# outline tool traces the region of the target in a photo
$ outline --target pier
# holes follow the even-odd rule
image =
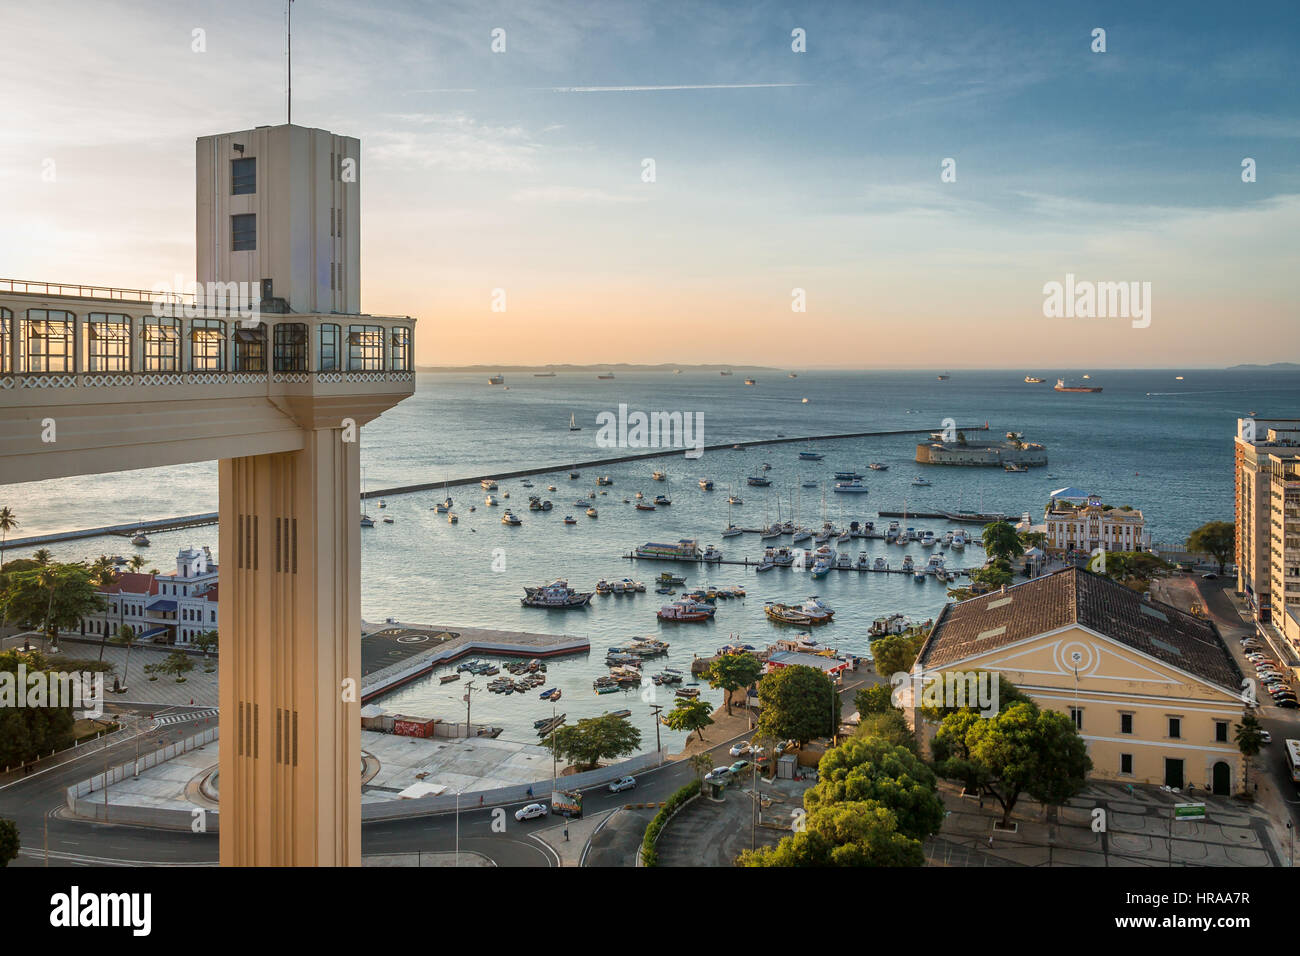
[[[762,563],[761,559],[750,560],[748,557],[740,559],[711,559],[706,561],[702,558],[655,558],[639,556],[632,552],[621,555],[622,559],[687,564],[723,565],[749,567],[755,567]],[[904,574],[912,577],[916,572],[925,570],[923,564],[909,571],[898,567],[889,567],[882,569],[871,567],[860,567],[855,564],[848,567],[831,566],[827,570],[865,573]],[[967,576],[976,568],[958,568],[946,567],[944,571]],[[793,568],[794,564],[775,564],[775,568]],[[802,570],[811,572],[811,566],[807,565]]]
[[[490,473],[444,481],[434,481],[363,492],[362,499],[373,499],[477,484],[486,479],[504,480],[542,475],[574,469],[598,468],[614,464],[681,455],[683,449],[676,448],[541,467]],[[6,543],[6,550],[112,535],[129,537],[140,531],[159,533],[218,524],[218,512],[175,517],[9,539]],[[885,437],[930,433],[934,429],[922,428],[761,439],[704,446],[704,451],[717,451],[804,442],[815,442],[874,437]],[[988,430],[986,425],[962,427],[966,432]],[[972,520],[945,515],[934,515],[931,517],[948,517],[952,520]]]

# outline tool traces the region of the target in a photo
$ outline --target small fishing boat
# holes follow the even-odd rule
[[[671,500],[665,495],[661,494],[654,497],[654,504],[660,506],[671,506]]]
[[[495,506],[499,504],[499,500],[493,494],[488,494],[485,498],[485,504],[491,506]]]
[[[682,698],[693,699],[698,698],[700,693],[698,687],[684,687],[676,690],[675,695]]]
[[[449,524],[454,524],[458,523],[458,515],[453,512],[447,512],[447,519]]]
[[[364,528],[374,528],[374,522],[372,518],[365,514],[360,515],[360,526]],[[148,546],[148,538],[141,534],[132,539],[132,544]]]
[[[662,585],[670,585],[685,584],[686,580],[684,575],[676,575],[670,572],[665,571],[660,573],[657,580]]]
[[[698,483],[700,488],[706,491],[710,491],[714,489],[714,481],[711,479],[700,479]]]
[[[832,490],[836,493],[855,494],[864,494],[868,493],[868,488],[862,481],[854,479],[846,481],[837,481],[834,485]]]
[[[771,480],[763,476],[756,475],[754,476],[748,476],[746,480],[748,485],[759,487],[766,487],[771,485]]]
[[[928,486],[932,484],[928,479],[922,476],[915,476],[910,483],[915,486]]]
[[[902,565],[902,570],[907,573],[910,573],[914,571],[914,558],[910,555],[908,555],[903,558]]]
[[[572,525],[577,523],[575,518],[571,515],[566,515],[563,520],[564,525]]]
[[[745,386],[752,386],[756,385],[756,380],[752,378],[746,378],[744,382]]]
[[[613,484],[612,478],[608,476],[601,476],[596,479],[597,486],[609,486]]]
[[[667,477],[665,472],[660,470],[655,470],[651,476],[652,480],[659,481],[664,481]]]
[[[878,462],[873,462],[868,465],[870,470],[879,471],[888,470],[889,466],[886,464]]]
[[[382,509],[386,508],[386,503],[383,499],[379,499],[378,504],[378,508]]]
[[[656,509],[654,503],[640,500],[635,503],[636,510],[647,511],[655,511]]]
[[[546,700],[559,699],[561,692],[558,688],[553,687],[542,691],[538,695],[540,699]]]
[[[488,491],[493,491],[498,489],[498,484],[496,480],[489,478],[485,478],[480,481],[480,484],[483,490]]]
[[[799,460],[808,461],[819,461],[825,458],[824,454],[822,454],[810,451],[799,451],[798,456]]]
[[[386,524],[394,524],[394,519],[390,516],[386,516],[381,520]]]
[[[586,515],[591,518],[596,518],[598,515],[597,509],[593,506],[586,509]]]
[[[576,470],[571,470],[569,473],[570,480],[575,480],[580,477],[580,472]]]
[[[501,522],[503,525],[514,526],[518,526],[522,524],[521,519],[517,516],[508,508],[502,515]]]
[[[440,684],[444,684],[455,681],[460,679],[460,674],[456,672],[448,674],[440,675]]]
[[[888,570],[888,565],[883,557],[876,557],[872,566],[874,571],[883,571]]]

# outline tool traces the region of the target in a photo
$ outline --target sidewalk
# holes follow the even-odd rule
[[[566,820],[562,818],[555,824],[532,834],[547,844],[558,856],[562,867],[574,867],[582,865],[582,859],[588,843],[592,837],[620,808],[615,808],[574,819]],[[568,838],[564,837],[567,829]]]

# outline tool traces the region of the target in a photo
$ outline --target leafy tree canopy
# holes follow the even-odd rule
[[[812,667],[797,665],[778,669],[764,676],[757,686],[761,707],[758,723],[759,732],[778,739],[794,739],[802,743],[819,736],[833,736],[838,729],[840,717],[840,699],[834,684],[823,672]]]

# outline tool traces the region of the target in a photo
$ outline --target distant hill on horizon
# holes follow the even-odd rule
[[[1288,362],[1278,362],[1264,365],[1258,364],[1245,364],[1232,366],[1225,369],[1229,371],[1246,370],[1300,370],[1300,363]]]

